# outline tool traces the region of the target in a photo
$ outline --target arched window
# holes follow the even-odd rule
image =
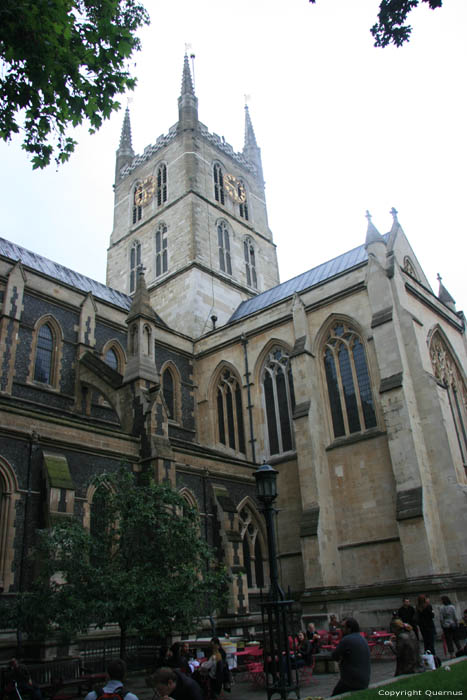
[[[119,365],[117,354],[113,348],[109,348],[106,352],[105,355],[104,360],[106,364],[116,371],[118,371]]]
[[[130,293],[134,293],[136,286],[137,272],[138,268],[141,263],[141,245],[139,241],[135,241],[132,245],[130,249]]]
[[[224,272],[226,272],[230,275],[232,274],[230,245],[229,232],[228,227],[225,221],[220,221],[217,226],[218,238],[219,260],[220,269]]]
[[[155,237],[156,259],[156,277],[168,271],[168,251],[167,230],[167,226],[162,222],[157,229]]]
[[[218,438],[221,443],[239,452],[245,453],[245,438],[243,418],[241,387],[239,382],[230,370],[226,368],[220,374],[216,389],[217,397]]]
[[[257,524],[258,519],[254,517],[249,507],[243,507],[239,514],[239,521],[240,535],[242,539],[243,563],[247,579],[248,588],[263,588],[265,579],[264,572],[264,556],[265,548],[262,542],[262,536]]]
[[[39,327],[37,335],[36,353],[34,371],[34,380],[40,382],[47,384],[53,384],[54,354],[54,335],[49,323],[45,323]]]
[[[162,383],[164,399],[169,413],[169,418],[175,419],[175,387],[174,378],[171,370],[168,368],[162,373]]]
[[[8,462],[0,457],[0,585],[2,592],[7,593],[14,580],[14,571],[12,571],[12,560],[14,557],[15,516],[16,504],[19,494],[15,475],[13,470]]]
[[[279,454],[293,449],[292,416],[295,403],[292,372],[290,364],[289,356],[283,348],[275,346],[268,354],[262,373],[262,383],[264,395],[264,402],[267,421],[270,455]]]
[[[133,192],[132,217],[132,223],[135,224],[139,222],[142,218],[142,201],[141,196],[140,183],[136,183]]]
[[[249,220],[249,214],[248,203],[246,197],[246,190],[243,182],[241,180],[238,185],[239,212],[240,217],[244,218],[245,220]]]
[[[167,201],[167,167],[165,162],[158,167],[157,172],[157,205],[159,206]]]
[[[256,259],[255,256],[255,250],[251,238],[247,237],[244,241],[244,254],[247,284],[257,289]]]
[[[464,467],[467,469],[467,391],[465,383],[457,364],[446,343],[438,331],[433,334],[430,345],[430,354],[434,375],[447,391],[450,410]]]
[[[215,196],[215,200],[219,202],[224,205],[225,201],[223,175],[222,167],[216,163],[213,168],[214,192]]]
[[[145,354],[149,357],[150,357],[152,353],[151,352],[152,347],[151,346],[152,332],[150,326],[145,324],[143,330],[144,344],[143,349]]]
[[[376,427],[377,422],[365,352],[362,342],[357,334],[347,323],[339,321],[332,326],[326,338],[323,355],[333,429],[335,438]]]

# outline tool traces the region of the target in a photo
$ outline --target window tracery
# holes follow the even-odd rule
[[[175,388],[175,380],[174,375],[169,366],[162,372],[162,386],[164,398],[168,412],[168,417],[173,420],[176,420],[176,408],[177,406]]]
[[[271,455],[279,454],[293,449],[294,445],[292,426],[292,417],[295,401],[292,371],[289,355],[282,347],[276,346],[271,349],[266,359],[262,373],[262,381],[269,442],[269,450]]]
[[[431,340],[430,349],[430,354],[434,375],[447,391],[450,409],[462,459],[465,467],[467,468],[467,389],[463,378],[455,360],[439,332],[435,332]]]
[[[243,560],[247,581],[248,588],[263,588],[265,583],[264,566],[264,555],[265,549],[258,523],[249,507],[243,507],[239,514],[239,527],[242,540]]]
[[[329,402],[333,428],[335,438],[366,430],[375,427],[377,423],[370,379],[364,347],[359,336],[347,323],[339,321],[332,326],[326,338],[323,355]]]
[[[32,361],[30,370],[29,379],[49,386],[53,388],[58,388],[60,380],[60,366],[62,333],[58,323],[52,316],[48,315],[38,320],[34,330],[32,346]]]
[[[242,401],[242,396],[240,383],[233,373],[227,367],[221,371],[217,384],[216,391],[218,430],[218,436],[219,442],[237,451],[246,453]]]

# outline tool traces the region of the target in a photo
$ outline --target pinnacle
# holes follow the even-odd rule
[[[249,105],[245,104],[245,134],[244,149],[250,146],[254,146],[257,147],[257,144],[248,106]]]
[[[189,63],[188,55],[185,52],[184,61],[183,72],[182,77],[181,96],[186,95],[195,95]]]
[[[129,109],[127,106],[125,113],[121,134],[119,150],[124,150],[129,151],[133,154],[132,141],[130,115]]]
[[[383,238],[372,222],[371,215],[367,209],[366,216],[368,220],[368,224],[365,243],[365,247],[369,245],[376,242],[384,242]]]

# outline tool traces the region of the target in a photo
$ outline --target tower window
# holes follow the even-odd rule
[[[269,353],[263,371],[262,378],[269,442],[270,455],[278,454],[293,449],[292,420],[292,413],[295,402],[292,372],[288,354],[281,348],[276,346]]]
[[[166,164],[161,164],[157,171],[157,202],[158,206],[159,206],[167,201],[167,168]]]
[[[156,277],[168,271],[168,251],[167,230],[167,226],[164,224],[160,224],[158,229],[156,232]]]
[[[139,183],[137,183],[134,188],[133,193],[132,219],[132,223],[135,224],[142,219],[142,207],[141,202],[138,197],[138,193]]]
[[[326,340],[323,356],[333,430],[336,438],[375,427],[377,422],[371,388],[371,383],[364,348],[360,338],[354,330],[345,323],[339,322],[332,327]]]
[[[245,439],[243,418],[241,388],[237,379],[229,369],[224,369],[221,374],[217,386],[218,431],[219,435],[219,441],[223,444],[239,452],[245,453]]]
[[[230,276],[232,274],[231,259],[230,246],[229,233],[227,225],[224,221],[219,222],[217,227],[218,235],[219,261],[220,268],[223,272],[227,272]]]
[[[141,245],[139,241],[135,241],[131,247],[130,252],[130,293],[134,293],[136,286],[136,280],[138,267],[141,263]]]
[[[249,216],[248,203],[246,197],[246,190],[243,182],[240,182],[238,186],[238,196],[240,201],[239,204],[239,213],[240,217],[248,221],[249,220]]]
[[[251,238],[246,238],[244,241],[244,254],[247,283],[250,286],[257,288],[257,280],[256,269],[255,252],[253,244]]]
[[[224,205],[225,201],[224,188],[222,167],[218,164],[214,164],[213,172],[214,184],[214,188],[215,200],[219,202]]]

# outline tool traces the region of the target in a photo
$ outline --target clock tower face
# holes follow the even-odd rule
[[[223,182],[225,191],[230,198],[234,201],[238,203],[244,203],[246,200],[246,194],[245,189],[242,183],[238,178],[231,174],[226,173],[223,177]]]
[[[144,206],[150,202],[154,195],[156,190],[156,181],[154,176],[148,176],[136,187],[134,198],[134,202],[136,206]]]

